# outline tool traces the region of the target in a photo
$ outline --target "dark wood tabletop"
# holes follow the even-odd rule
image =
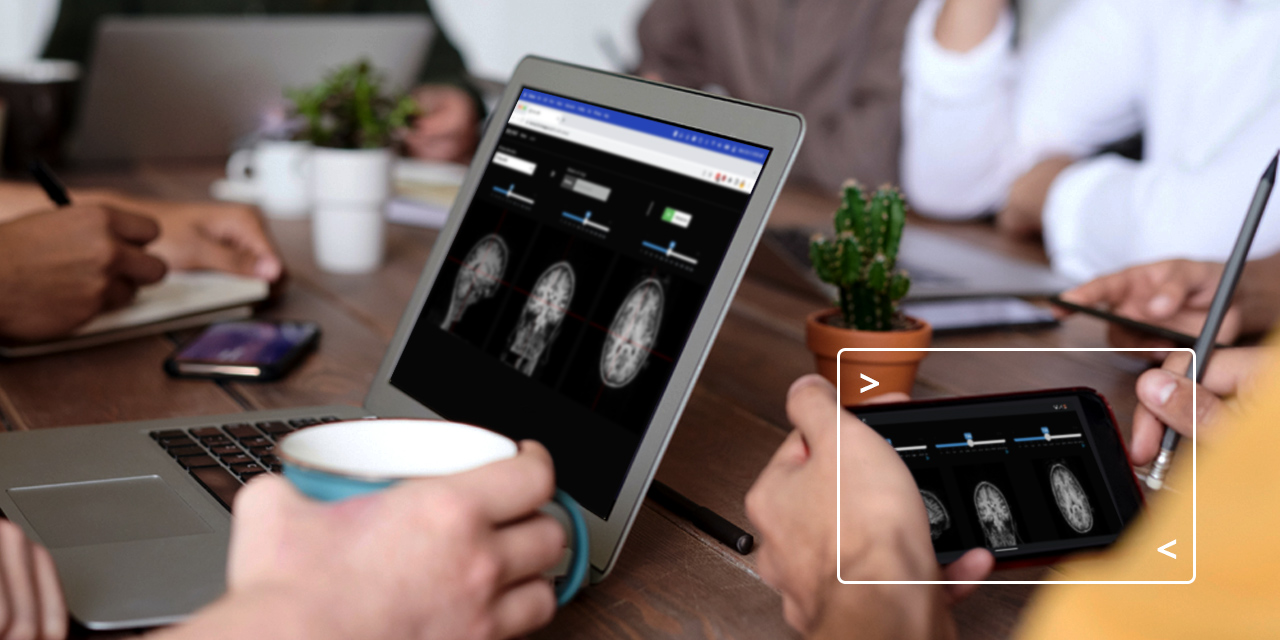
[[[340,276],[319,272],[311,257],[309,224],[296,221],[271,221],[270,227],[289,267],[290,283],[282,300],[265,317],[316,320],[325,333],[317,352],[283,381],[266,384],[218,383],[167,378],[160,365],[175,347],[177,336],[159,335],[81,351],[0,364],[0,417],[6,430],[17,430],[327,404],[360,405],[437,235],[431,230],[391,225],[386,266],[370,276]],[[658,472],[658,479],[750,531],[743,505],[745,493],[789,430],[784,409],[785,392],[794,379],[815,369],[804,343],[804,317],[828,304],[809,293],[780,288],[750,273],[739,289]],[[780,597],[758,577],[755,554],[741,556],[652,502],[646,500],[614,571],[604,582],[586,589],[537,638],[795,638],[782,619]],[[915,390],[917,398],[1068,386],[1091,386],[1108,397],[1126,433],[1135,400],[1132,384],[1144,365],[1123,355],[1107,353],[974,353],[934,353],[923,362]],[[155,197],[204,200],[217,167],[166,165],[67,175],[72,186],[107,186]],[[1089,317],[1070,317],[1059,328],[1029,332],[996,332],[934,338],[937,347],[1105,347],[1105,325]],[[962,638],[997,638],[1009,636],[1034,587],[1015,585],[985,586],[955,610]],[[787,190],[776,206],[771,225],[826,224],[836,204],[835,196]],[[998,236],[989,224],[948,225],[950,234],[1006,254],[1043,262],[1044,252],[1035,242],[1017,242]],[[1035,579],[1056,574],[1050,567],[997,572],[1000,579]]]

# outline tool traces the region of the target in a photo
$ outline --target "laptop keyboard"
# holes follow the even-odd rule
[[[265,473],[278,473],[282,465],[274,453],[274,448],[278,439],[296,430],[319,424],[340,421],[334,415],[318,418],[309,417],[268,421],[153,431],[149,434],[159,445],[230,511],[235,494],[250,478]]]

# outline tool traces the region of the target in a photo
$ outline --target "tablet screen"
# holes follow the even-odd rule
[[[593,513],[606,520],[753,193],[770,149],[525,87],[511,114],[393,374],[390,383],[448,419],[480,425],[516,438],[534,438],[547,446],[555,459],[559,485]]]
[[[991,548],[998,560],[1059,554],[1082,548],[1109,545],[1137,510],[1135,485],[1116,432],[1100,398],[1090,392],[1060,392],[1055,395],[1036,394],[939,402],[917,406],[860,407],[855,410],[859,417],[889,441],[913,474],[926,507],[934,546],[941,563],[951,562],[972,547]]]

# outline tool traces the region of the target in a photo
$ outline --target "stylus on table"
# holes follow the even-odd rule
[[[42,161],[34,158],[29,164],[29,171],[51,200],[59,207],[69,206],[71,202],[66,189],[48,166]]]
[[[744,555],[750,552],[754,544],[753,536],[709,509],[693,502],[664,484],[655,480],[651,485],[647,495],[660,505],[674,514],[689,521],[700,530],[710,535],[718,541]]]
[[[1179,347],[1194,347],[1197,338],[1174,330],[1143,322],[1095,308],[1067,301],[1058,296],[1052,296],[1047,300],[1052,304],[1071,311],[1085,314],[1137,331],[1167,340]],[[1218,343],[1217,347],[1221,348],[1227,346]]]
[[[1210,307],[1205,324],[1193,348],[1195,356],[1185,375],[1197,381],[1202,380],[1215,344],[1215,339],[1229,306],[1243,269],[1252,242],[1275,182],[1280,152],[1277,152],[1262,175],[1231,255],[1227,262]],[[1160,451],[1147,479],[1147,485],[1154,490],[1160,490],[1180,438],[1178,432],[1166,425]]]

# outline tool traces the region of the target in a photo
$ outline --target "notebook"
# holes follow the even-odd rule
[[[205,325],[214,322],[245,318],[252,314],[252,305],[266,299],[269,293],[269,283],[257,279],[218,272],[204,271],[200,272],[172,272],[159,283],[142,288],[131,305],[101,314],[76,330],[68,337],[43,342],[0,345],[0,357],[17,358],[49,354],[100,345],[132,338]]]

